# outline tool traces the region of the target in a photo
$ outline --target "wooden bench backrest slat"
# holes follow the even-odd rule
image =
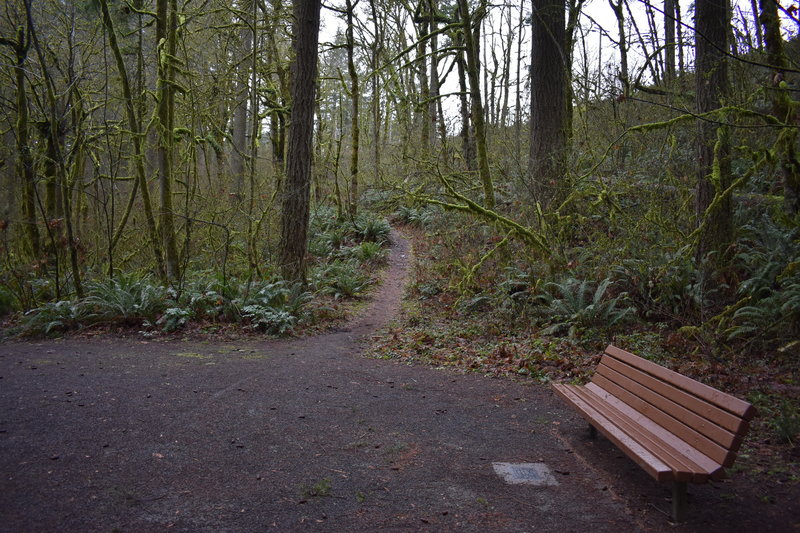
[[[730,446],[734,436],[738,434],[742,423],[742,419],[678,388],[611,357],[604,357],[596,372],[603,374],[610,369],[613,375],[621,375],[630,380],[620,384],[662,410],[696,428],[710,438],[726,447]]]
[[[679,420],[655,407],[624,386],[619,385],[618,381],[623,381],[619,375],[617,380],[609,379],[607,375],[596,374],[592,382],[629,405],[644,416],[652,420],[674,434],[712,459],[720,464],[724,463],[728,457],[728,449],[718,444],[685,424]]]
[[[700,453],[634,409],[626,408],[624,403],[596,385],[589,384],[580,391],[604,416],[653,453],[675,472],[677,481],[694,481],[695,477],[699,477],[698,482],[703,482],[711,472],[715,471],[720,467],[718,463]]]
[[[748,421],[756,415],[756,409],[749,403],[727,394],[647,360],[611,345],[606,348],[606,354],[625,362],[630,365],[640,369],[660,379],[673,384],[707,401]]]

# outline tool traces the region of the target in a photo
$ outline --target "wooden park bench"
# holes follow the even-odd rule
[[[672,518],[677,522],[685,520],[687,500],[686,491],[687,483],[703,483],[724,477],[724,468],[731,466],[749,426],[749,422],[756,414],[755,408],[748,403],[618,348],[608,345],[591,382],[584,386],[553,384],[556,392],[576,409],[589,423],[592,436],[599,430],[656,480],[673,482]]]

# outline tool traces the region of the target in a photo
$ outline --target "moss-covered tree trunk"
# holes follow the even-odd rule
[[[720,252],[726,250],[731,241],[733,229],[730,195],[719,196],[730,185],[731,179],[727,128],[714,121],[698,120],[696,141],[697,159],[696,212],[701,227],[696,250],[696,258],[701,261],[711,252]],[[727,56],[729,27],[729,8],[727,0],[698,0],[696,4],[695,24],[696,28],[695,46],[696,50],[696,111],[701,114],[720,108],[730,92]]]
[[[26,89],[26,80],[25,76],[27,56],[30,44],[26,38],[25,27],[19,26],[14,39],[0,37],[0,44],[8,46],[14,51],[14,73],[16,104],[15,140],[18,160],[17,165],[22,185],[22,203],[21,207],[23,231],[27,250],[35,260],[40,260],[42,251],[41,239],[38,228],[36,213],[36,179],[30,139],[29,107]]]
[[[481,4],[475,14],[470,12],[468,0],[458,0],[459,15],[461,20],[466,58],[466,67],[471,105],[471,119],[475,129],[475,141],[478,170],[484,195],[484,203],[487,208],[493,208],[495,204],[494,189],[488,161],[485,121],[480,84],[480,64],[479,37],[476,33],[485,14],[485,4]]]
[[[798,116],[798,103],[792,99],[790,89],[784,79],[786,70],[789,66],[789,60],[785,53],[783,39],[781,34],[777,0],[761,0],[761,21],[768,62],[773,68],[770,78],[770,95],[772,102],[772,115],[786,127],[779,133],[777,145],[779,156],[779,162],[784,193],[784,209],[789,216],[794,216],[800,213],[800,163],[796,148],[798,136],[797,120]]]
[[[172,193],[174,158],[174,106],[175,84],[175,66],[177,43],[177,0],[158,0],[156,8],[156,35],[158,62],[158,77],[156,94],[158,101],[157,115],[158,147],[157,154],[160,195],[159,227],[165,254],[164,259],[166,279],[170,281],[176,280],[180,277],[178,252],[175,232]]]
[[[360,80],[355,64],[354,54],[355,50],[354,33],[354,9],[356,4],[350,0],[346,0],[346,16],[347,20],[346,39],[348,73],[350,80],[351,116],[351,146],[350,169],[349,210],[350,215],[355,217],[358,209],[359,183],[360,118]]]

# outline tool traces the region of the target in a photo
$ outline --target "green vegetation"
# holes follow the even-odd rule
[[[300,283],[289,283],[277,278],[260,281],[243,281],[211,274],[188,281],[180,288],[162,286],[148,275],[123,274],[111,279],[86,283],[86,297],[45,303],[28,311],[10,332],[26,336],[52,335],[90,327],[127,327],[169,333],[196,324],[202,328],[206,323],[239,324],[247,329],[272,335],[289,335],[297,326],[310,325],[328,315],[327,296],[337,300],[358,298],[372,285],[375,268],[385,260],[389,226],[383,217],[364,212],[359,218],[363,228],[373,228],[367,233],[349,221],[337,219],[330,210],[321,210],[315,217],[314,224],[325,228],[321,239],[328,239],[331,234],[339,237],[336,246],[329,244],[320,248],[314,258],[311,280],[307,286]]]

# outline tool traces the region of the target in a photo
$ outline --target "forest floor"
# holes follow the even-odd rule
[[[178,337],[145,340],[135,336],[74,337],[53,341],[4,342],[0,347],[0,531],[323,531],[791,531],[800,529],[800,491],[797,483],[769,483],[738,469],[724,482],[690,487],[690,520],[676,527],[668,522],[670,487],[656,483],[605,440],[589,441],[585,424],[544,385],[401,361],[365,357],[370,345],[385,336],[385,329],[400,309],[410,261],[410,244],[397,234],[383,283],[357,317],[331,331],[293,339]],[[546,484],[507,484],[494,470],[493,463],[537,463],[552,475],[537,477]]]

